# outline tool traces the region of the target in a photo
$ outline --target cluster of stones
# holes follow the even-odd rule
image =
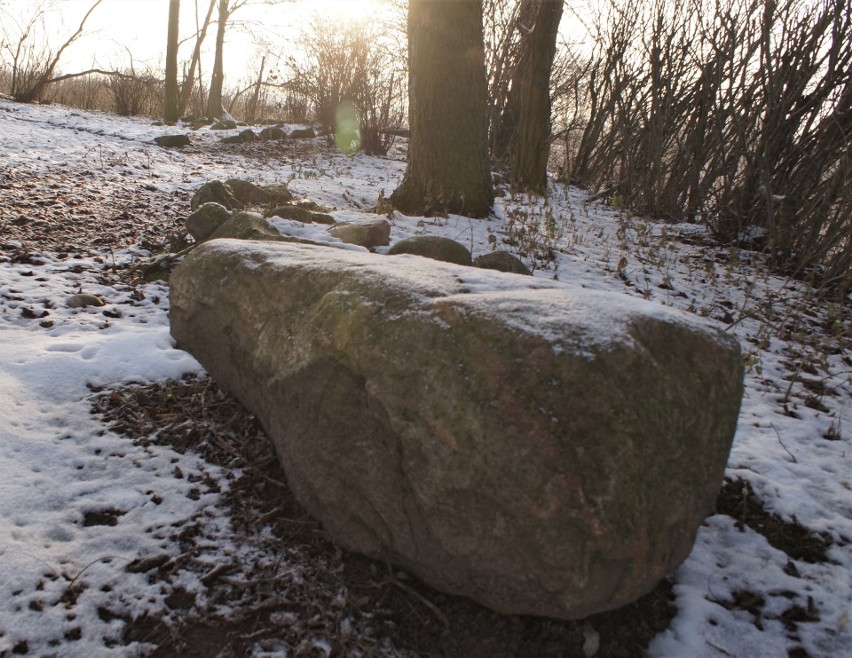
[[[343,242],[373,250],[390,245],[391,225],[387,219],[381,218],[360,222],[337,222],[324,208],[307,199],[295,200],[286,185],[282,183],[259,186],[239,179],[230,179],[224,182],[214,181],[205,184],[196,191],[191,200],[192,213],[185,221],[187,230],[197,243],[220,238],[248,239],[289,242],[306,242],[283,234],[266,222],[267,218],[276,217],[304,223],[329,224],[328,233]],[[532,273],[521,260],[506,251],[495,251],[473,259],[470,251],[460,243],[445,237],[424,235],[400,240],[387,250],[388,255],[410,254],[456,264],[527,275]],[[250,212],[247,208],[264,208],[263,212]]]
[[[396,242],[389,252],[429,256],[415,260],[302,242],[274,231],[262,214],[244,211],[247,204],[262,204],[280,216],[282,207],[311,221],[327,221],[321,209],[299,205],[283,188],[228,181],[209,184],[196,193],[189,225],[199,241],[170,279],[171,332],[180,346],[193,354],[214,378],[257,416],[271,438],[294,495],[341,547],[399,566],[440,590],[472,598],[500,612],[573,619],[625,605],[651,590],[689,555],[699,526],[714,505],[735,430],[743,387],[743,363],[736,339],[701,319],[617,294],[594,293],[556,282],[470,268],[470,253],[461,245],[434,236]],[[390,224],[379,219],[361,224],[331,225],[329,231],[343,239],[372,249],[389,243]]]
[[[220,141],[225,144],[240,144],[258,141],[281,141],[287,139],[309,139],[317,136],[315,129],[311,127],[295,128],[287,132],[282,123],[262,128],[258,133],[248,127],[237,134],[222,138]],[[185,134],[170,134],[156,137],[153,141],[158,145],[165,148],[181,147],[191,145],[191,138]],[[210,130],[234,130],[240,125],[231,119],[223,119],[209,126]],[[190,129],[197,130],[208,125],[206,120],[188,122]]]

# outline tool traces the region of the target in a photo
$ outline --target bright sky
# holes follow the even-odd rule
[[[62,72],[73,72],[95,66],[109,69],[129,67],[132,58],[137,71],[148,65],[160,69],[164,61],[169,0],[104,0],[86,23],[86,36],[82,37],[66,51],[60,65]],[[233,28],[227,35],[225,55],[226,76],[235,82],[244,77],[251,77],[259,49],[257,42],[261,40],[271,42],[273,53],[285,45],[287,38],[296,36],[300,28],[314,12],[333,19],[346,20],[368,18],[381,8],[382,0],[281,0],[276,4],[265,4],[265,0],[250,0],[249,4],[234,15],[234,21],[243,24],[244,29]],[[9,13],[0,20],[0,31],[15,33],[14,23],[9,17],[26,22],[40,5],[52,7],[47,23],[48,42],[53,49],[58,48],[75,30],[94,0],[0,0],[0,9]],[[201,22],[208,7],[208,0],[181,0],[181,38],[189,37],[196,29],[196,5]],[[186,42],[181,46],[180,59],[188,59],[194,43]],[[204,42],[212,51],[216,27],[212,25]]]

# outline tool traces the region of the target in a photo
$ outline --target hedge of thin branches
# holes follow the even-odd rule
[[[798,274],[818,275],[820,283],[847,293],[852,283],[852,159],[852,7],[848,0],[696,0],[680,3],[646,0],[624,3],[612,0],[590,26],[592,53],[574,59],[573,75],[564,76],[558,94],[567,179],[582,186],[602,190],[623,207],[643,216],[706,222],[722,240],[761,240],[779,268]]]

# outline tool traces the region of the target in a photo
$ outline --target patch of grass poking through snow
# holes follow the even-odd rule
[[[553,209],[546,199],[530,195],[510,196],[510,203],[506,203],[504,235],[502,239],[503,244],[512,248],[528,265],[531,271],[542,270],[553,270],[553,279],[558,279],[557,269],[558,263],[556,255],[559,244],[562,240],[566,223],[555,218]]]
[[[716,502],[716,512],[730,516],[736,520],[736,526],[742,530],[746,526],[765,537],[769,544],[787,554],[790,558],[810,563],[822,563],[830,561],[826,553],[833,543],[830,537],[815,534],[794,521],[785,521],[780,517],[765,510],[762,501],[757,497],[749,483],[743,480],[726,478]]]

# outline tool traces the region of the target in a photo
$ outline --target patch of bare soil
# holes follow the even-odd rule
[[[829,562],[826,552],[834,542],[828,534],[817,534],[800,525],[795,520],[787,521],[767,510],[748,482],[740,479],[726,478],[716,501],[716,512],[736,519],[735,525],[742,531],[747,527],[764,536],[768,543],[788,556],[787,563],[783,568],[786,574],[795,578],[801,578],[795,559],[810,563]],[[736,590],[730,599],[708,599],[729,610],[739,610],[748,613],[752,624],[761,631],[766,621],[777,621],[781,623],[791,639],[795,639],[800,624],[820,622],[820,611],[811,595],[806,596],[804,605],[796,602],[800,595],[792,591],[783,591],[776,594],[790,600],[780,615],[766,610],[767,598],[762,594],[746,590]],[[810,654],[800,645],[789,650],[789,658],[809,658]]]
[[[96,168],[88,169],[54,167],[46,172],[20,167],[0,170],[0,250],[12,254],[47,251],[59,254],[87,255],[136,245],[155,254],[167,248],[176,235],[184,233],[182,224],[189,210],[189,198],[182,192],[167,193],[151,183],[143,183],[112,172],[106,173]]]
[[[787,554],[789,558],[810,563],[828,562],[826,551],[833,543],[832,539],[827,533],[817,534],[802,526],[794,520],[786,521],[779,516],[766,511],[749,482],[739,479],[726,478],[716,501],[716,512],[735,518],[738,529],[742,530],[747,526],[765,537],[769,544]],[[794,563],[788,562],[787,571],[796,569]]]
[[[196,570],[207,589],[207,605],[197,605],[195,597],[178,588],[167,597],[171,622],[160,619],[126,619],[125,642],[139,641],[157,646],[150,656],[224,657],[249,655],[258,649],[289,656],[425,656],[511,658],[596,655],[614,658],[643,656],[649,640],[667,627],[673,613],[671,586],[667,581],[631,606],[576,622],[497,614],[471,601],[437,592],[411,577],[361,556],[342,552],[329,539],[317,522],[306,515],[287,487],[272,446],[255,418],[209,379],[192,376],[176,381],[104,391],[94,398],[93,409],[114,430],[141,444],[157,443],[200,453],[207,461],[223,468],[229,485],[223,497],[237,535],[300,568],[298,578],[284,578],[266,562],[223,563],[211,569],[204,560],[186,561],[179,568]],[[169,571],[179,567],[167,557],[131,564],[126,568],[147,573],[151,579],[168,582]],[[200,554],[204,530],[202,518],[196,527],[184,526],[179,534],[188,554]]]

